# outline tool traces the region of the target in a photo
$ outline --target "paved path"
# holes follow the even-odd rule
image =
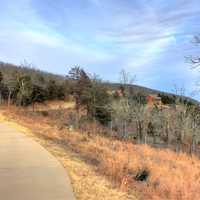
[[[69,179],[65,171],[59,162],[49,153],[42,147],[37,143],[23,134],[18,132],[14,129],[5,124],[0,122],[0,200],[74,200],[74,198]]]

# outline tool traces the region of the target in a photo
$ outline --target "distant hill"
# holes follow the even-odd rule
[[[161,95],[159,96],[164,97],[169,97],[171,100],[171,98],[175,99],[173,98],[179,98],[179,99],[181,98],[184,102],[184,100],[188,102],[191,102],[193,104],[199,104],[200,102],[190,97],[182,96],[175,94],[161,91],[154,89],[148,88],[146,87],[133,84],[127,86],[131,87],[132,91],[134,94],[135,95],[140,95],[147,96],[151,94]],[[115,90],[115,89],[120,87],[121,84],[119,83],[111,83],[109,82],[104,84],[106,85],[112,89]]]
[[[0,70],[3,74],[5,83],[7,81],[13,76],[18,73],[25,74],[31,76],[33,82],[41,82],[41,78],[42,80],[43,78],[44,82],[48,82],[50,80],[54,80],[58,83],[62,83],[65,79],[65,76],[58,75],[51,73],[47,72],[37,69],[29,67],[18,66],[13,64],[8,63],[0,62]],[[200,103],[196,100],[189,97],[181,97],[177,95],[170,93],[168,93],[161,91],[145,87],[136,85],[128,85],[132,88],[132,93],[133,91],[134,95],[140,95],[147,96],[150,94],[156,94],[162,96],[160,97],[175,98],[181,98],[184,100],[193,104],[198,104]],[[117,83],[110,83],[106,82],[104,83],[109,89],[114,90],[115,90],[120,87],[121,84]]]
[[[62,83],[64,80],[65,79],[64,76],[62,76],[54,74],[37,69],[29,67],[18,66],[13,64],[8,63],[0,62],[0,70],[3,74],[5,82],[9,80],[11,78],[18,73],[20,74],[24,74],[28,75],[32,78],[33,82],[38,82],[38,79],[42,79],[45,81],[43,82],[48,82],[50,80],[54,80],[57,82]]]

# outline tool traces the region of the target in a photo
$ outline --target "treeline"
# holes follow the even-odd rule
[[[162,103],[165,104],[176,104],[177,99],[179,99],[182,103],[187,104],[191,104],[195,105],[199,103],[198,101],[192,98],[188,97],[185,96],[184,92],[184,88],[178,88],[175,86],[174,86],[175,88],[171,88],[175,91],[172,93],[168,93],[152,89],[141,86],[136,85],[128,82],[124,86],[128,87],[130,91],[130,94],[136,97],[137,99],[139,96],[144,103],[144,104],[147,103],[146,98],[149,95],[156,95],[160,97],[161,97]],[[122,84],[120,83],[103,83],[111,90],[116,90],[122,86]]]
[[[84,70],[79,67],[75,67],[70,70],[65,76],[58,76],[47,73],[42,72],[38,70],[32,69],[25,66],[16,67],[10,64],[6,64],[0,63],[0,102],[3,103],[3,102],[8,104],[8,106],[12,104],[19,106],[24,106],[33,105],[37,102],[41,103],[48,100],[65,100],[71,98],[75,99],[76,106],[77,118],[76,116],[77,126],[79,126],[79,120],[82,110],[86,111],[88,121],[89,120],[98,120],[102,124],[107,124],[110,120],[110,111],[109,113],[110,96],[108,92],[108,88],[102,84],[101,80],[96,77],[92,77],[87,74]]]
[[[176,98],[175,103],[159,106],[156,105],[150,106],[143,104],[139,101],[134,100],[129,92],[128,87],[127,89],[126,95],[117,100],[112,101],[111,108],[112,106],[112,119],[110,123],[110,129],[112,134],[119,138],[124,139],[131,140],[141,144],[148,144],[157,147],[162,148],[166,147],[178,151],[183,151],[189,153],[195,153],[199,155],[200,151],[200,109],[199,105],[194,104],[186,103],[180,99]]]
[[[91,76],[79,67],[74,67],[64,76],[54,76],[51,74],[46,74],[36,70],[23,67],[19,68],[9,67],[9,72],[0,64],[0,101],[9,104],[14,104],[18,106],[22,106],[33,105],[37,102],[43,102],[47,100],[64,100],[72,97],[75,102],[75,116],[72,121],[73,125],[77,128],[83,127],[83,120],[97,125],[96,132],[99,132],[98,123],[105,127],[107,135],[116,137],[120,139],[126,139],[161,147],[169,147],[178,151],[183,150],[191,153],[199,151],[200,133],[200,112],[199,105],[182,96],[174,95],[170,96],[163,93],[157,93],[161,98],[164,107],[154,106],[150,108],[148,107],[144,93],[139,92],[135,92],[131,84],[127,82],[128,78],[124,76],[124,80],[116,87],[103,83],[97,76]]]
[[[4,63],[0,63],[0,74],[1,78],[0,87],[0,102],[7,102],[8,105],[13,104],[22,106],[26,106],[32,104],[34,105],[37,102],[43,102],[47,100],[61,99],[65,99],[69,93],[67,90],[66,84],[64,80],[61,76],[58,76],[38,70],[31,68],[28,64],[16,67],[15,65]]]
[[[68,81],[66,77],[67,72],[66,70],[66,74],[61,75],[57,75],[46,72],[41,71],[36,69],[26,62],[19,66],[14,65],[7,63],[0,62],[0,71],[3,75],[3,83],[7,86],[12,85],[12,86],[16,84],[10,82],[13,82],[20,82],[20,78],[30,77],[34,89],[33,96],[38,92],[42,94],[38,95],[41,98],[30,98],[37,102],[38,101],[40,102],[45,100],[52,99],[62,99],[66,97],[73,92],[73,88],[70,88],[70,80]],[[181,99],[177,94],[170,94],[151,89],[127,83],[126,87],[129,87],[130,93],[134,99],[140,99],[140,103],[147,104],[146,97],[150,94],[156,94],[161,97],[163,104],[175,104],[177,98]],[[117,84],[111,83],[101,82],[103,88],[104,86],[109,91],[116,91],[126,85],[121,84]],[[197,104],[198,102],[191,98],[187,98],[182,95],[181,97],[183,103],[188,104]],[[4,91],[4,94],[9,92],[7,87],[7,92]],[[33,100],[30,100],[26,103],[29,103]],[[115,92],[116,97],[119,95]],[[13,100],[16,102],[16,99]],[[0,88],[5,89],[6,88]],[[14,91],[13,94],[14,96]]]
[[[85,108],[87,119],[100,122],[102,124],[107,128],[106,135],[113,136],[122,139],[136,141],[134,142],[149,144],[160,148],[167,147],[178,151],[184,151],[188,153],[200,153],[199,143],[200,141],[200,110],[199,105],[189,101],[189,100],[181,95],[174,95],[170,97],[161,93],[157,95],[161,97],[163,105],[159,106],[156,105],[150,106],[146,103],[146,98],[143,94],[138,95],[134,94],[132,86],[126,82],[129,78],[124,76],[124,79],[116,90],[111,91],[100,81],[98,79],[92,78],[81,68],[72,68],[68,75],[68,79],[73,82],[73,94],[76,103],[77,123],[81,124],[80,108]],[[99,132],[98,125],[95,130],[91,130],[97,133]]]
[[[7,105],[14,104],[20,106],[25,106],[36,103],[37,102],[43,102],[47,100],[64,99],[66,98],[69,93],[67,90],[66,84],[65,82],[61,83],[57,83],[54,79],[51,79],[46,82],[44,78],[42,76],[38,76],[38,77],[37,81],[33,81],[32,77],[31,76],[21,72],[13,73],[9,78],[5,79],[4,80],[4,76],[2,72],[0,72],[0,100],[1,102],[5,101],[9,104]]]
[[[156,105],[150,106],[146,103],[146,97],[142,95],[135,95],[131,86],[132,85],[125,82],[130,78],[124,77],[124,78],[119,87],[112,91],[107,88],[101,81],[95,78],[91,78],[82,68],[74,68],[69,71],[68,78],[73,83],[72,88],[73,94],[76,104],[77,123],[78,125],[82,124],[81,117],[85,115],[80,113],[81,108],[85,108],[86,112],[87,120],[91,120],[99,122],[107,128],[106,135],[113,136],[122,139],[136,141],[134,142],[149,144],[160,148],[167,147],[178,151],[184,151],[188,153],[199,153],[200,151],[199,145],[200,139],[200,110],[199,105],[189,101],[181,95],[176,95],[169,97],[161,93],[158,96],[162,98],[163,105],[159,106]],[[95,130],[91,130],[97,133],[99,132],[98,125]]]

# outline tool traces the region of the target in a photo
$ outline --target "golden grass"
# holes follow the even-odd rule
[[[161,150],[152,148],[146,145],[135,145],[130,142],[120,141],[96,135],[89,135],[77,132],[69,132],[67,129],[59,130],[54,122],[47,117],[43,117],[40,115],[30,115],[23,111],[19,112],[20,111],[13,108],[12,112],[5,112],[6,115],[33,130],[36,135],[44,142],[46,146],[54,155],[60,159],[69,172],[72,179],[73,185],[78,199],[134,199],[136,195],[138,199],[157,200],[200,200],[200,162],[198,158],[194,156],[189,156],[183,153],[177,154],[169,150]],[[149,175],[145,181],[136,181],[135,177],[141,174],[145,170]],[[120,188],[123,193],[112,188]],[[132,191],[138,191],[137,195]]]
[[[9,125],[13,127],[19,131],[31,137],[38,142],[56,157],[62,164],[67,171],[70,177],[75,195],[77,200],[119,200],[136,200],[135,196],[121,191],[118,189],[113,187],[113,184],[104,177],[99,175],[95,170],[94,166],[92,166],[86,162],[76,153],[72,151],[65,145],[55,142],[52,140],[41,135],[42,131],[45,131],[42,128],[44,121],[38,124],[37,128],[41,129],[41,132],[34,132],[34,128],[31,124],[27,124],[30,119],[22,123],[23,117],[20,119],[16,112],[11,115],[7,115],[12,113],[10,111],[5,113],[5,109],[3,114],[6,114],[6,117],[0,113],[0,122],[3,121]],[[55,140],[57,134],[50,134]],[[45,125],[45,128],[48,129],[48,125]],[[48,135],[47,131],[44,135]],[[16,117],[14,121],[14,117]]]
[[[35,103],[34,108],[35,111],[44,111],[49,110],[64,109],[74,108],[75,104],[73,101],[66,102],[66,101],[57,100],[57,101],[55,100],[53,101],[47,101],[42,104],[40,103]],[[30,106],[26,109],[31,110],[33,110],[33,108],[34,107]]]

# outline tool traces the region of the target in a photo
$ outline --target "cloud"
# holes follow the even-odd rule
[[[97,6],[100,6],[101,4],[100,0],[88,0],[89,2]]]
[[[150,42],[147,43],[142,45],[141,50],[136,54],[138,54],[137,57],[133,58],[130,57],[129,61],[128,62],[127,67],[131,69],[132,67],[134,70],[141,71],[139,72],[144,71],[146,74],[150,69],[147,72],[147,70],[150,66],[151,69],[151,65],[148,64],[150,63],[152,64],[155,60],[162,59],[162,52],[166,51],[166,50],[172,42],[176,41],[175,40],[172,36],[171,38],[164,38]]]
[[[58,46],[62,47],[63,45],[62,40],[58,37],[57,37],[54,35],[51,36],[51,35],[44,33],[43,33],[36,31],[28,30],[26,30],[20,33],[22,38],[25,38],[23,39],[28,40],[35,45],[37,45],[38,44],[47,46],[52,47],[60,47]]]
[[[125,12],[120,10],[117,14],[113,14],[112,20],[109,22],[107,27],[104,27],[103,37],[106,41],[110,41],[118,43],[132,43],[145,42],[151,40],[156,40],[162,38],[183,36],[192,34],[194,30],[184,28],[188,25],[187,21],[198,17],[200,13],[199,3],[195,0],[189,1],[181,0],[177,2],[170,1],[166,3],[160,3],[163,1],[152,1],[151,3],[148,1],[141,1],[140,6],[134,9],[131,7]],[[118,23],[113,23],[111,21],[115,21]]]
[[[177,77],[177,81],[181,81],[181,76],[183,76],[183,80],[187,82],[191,80],[193,76],[186,70],[181,70],[181,66],[187,66],[184,62],[184,56],[194,52],[188,50],[185,44],[190,42],[192,36],[199,31],[198,24],[200,11],[199,4],[199,0],[181,0],[177,1],[171,0],[167,1],[163,0],[128,0],[124,1],[118,0],[89,0],[85,1],[79,0],[75,2],[62,0],[56,2],[49,0],[44,1],[34,0],[8,0],[1,2],[2,11],[0,14],[0,24],[1,28],[0,37],[0,59],[16,63],[21,62],[24,58],[38,65],[42,65],[44,69],[57,72],[59,73],[65,71],[65,66],[69,66],[77,64],[84,66],[90,71],[99,73],[104,78],[108,78],[116,81],[117,74],[121,68],[126,68],[127,70],[138,74],[140,83],[149,86],[155,86],[162,89],[167,88],[172,80],[172,76]],[[164,69],[165,73],[160,72]]]

